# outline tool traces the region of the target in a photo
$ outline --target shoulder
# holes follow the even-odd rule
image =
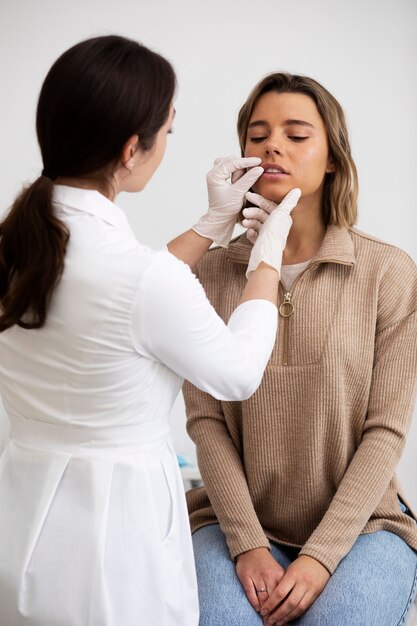
[[[416,264],[409,254],[400,248],[371,235],[363,232],[355,228],[351,228],[349,231],[355,247],[355,252],[359,260],[365,260],[370,268],[376,263],[383,274],[391,269],[395,269],[397,276],[403,273],[410,278],[414,276],[417,280],[417,268]]]
[[[377,331],[385,328],[402,319],[406,318],[417,311],[417,267],[414,261],[406,252],[399,248],[360,231],[352,228],[350,232],[355,245],[355,251],[359,273],[363,280],[363,284],[373,284],[372,290],[376,290],[378,302],[378,312]]]

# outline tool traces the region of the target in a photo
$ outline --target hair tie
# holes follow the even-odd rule
[[[42,171],[41,176],[47,177],[48,178],[52,181],[54,181],[57,177],[57,175],[49,170],[45,168]]]

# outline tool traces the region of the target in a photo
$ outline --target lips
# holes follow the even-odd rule
[[[262,166],[264,170],[264,173],[277,174],[279,173],[288,175],[289,173],[285,168],[278,164],[274,163],[264,163],[260,166]]]
[[[264,169],[264,172],[261,177],[262,178],[267,180],[279,182],[289,176],[289,172],[284,168],[282,166],[275,163],[266,163],[261,165]]]

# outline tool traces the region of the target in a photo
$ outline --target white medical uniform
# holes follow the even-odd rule
[[[10,626],[198,626],[198,600],[188,519],[180,472],[169,436],[168,415],[185,378],[218,399],[239,400],[249,397],[258,386],[273,347],[277,323],[277,307],[264,300],[249,301],[236,309],[226,326],[216,314],[191,270],[167,251],[155,252],[137,242],[121,209],[97,192],[57,185],[53,188],[56,213],[70,228],[64,273],[51,301],[46,324],[40,330],[26,330],[16,326],[0,334],[0,392],[11,423],[11,432],[0,458],[0,625]]]

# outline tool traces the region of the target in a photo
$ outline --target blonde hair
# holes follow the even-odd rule
[[[244,155],[248,125],[258,99],[267,92],[283,92],[302,93],[312,98],[324,122],[328,136],[330,154],[334,167],[334,172],[327,173],[325,178],[323,196],[323,216],[326,225],[335,225],[341,227],[349,227],[356,223],[357,217],[358,180],[357,171],[351,152],[344,112],[334,96],[315,80],[308,77],[286,73],[273,73],[268,75],[257,84],[240,110],[237,124],[237,128],[242,157]]]

